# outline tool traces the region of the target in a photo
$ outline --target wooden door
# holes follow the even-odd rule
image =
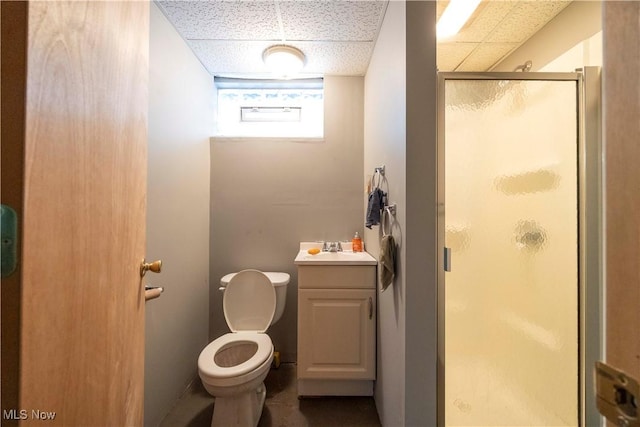
[[[19,404],[12,416],[36,425],[44,416],[57,425],[141,425],[143,418],[144,350],[144,291],[139,271],[145,248],[148,34],[148,2],[75,2],[29,2],[26,6],[26,80],[24,140],[11,142],[24,145],[24,158],[20,287]],[[2,18],[7,18],[3,7]]]

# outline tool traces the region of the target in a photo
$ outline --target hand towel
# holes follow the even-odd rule
[[[392,235],[386,235],[382,237],[380,248],[380,259],[381,271],[380,276],[381,290],[384,291],[393,283],[395,276],[396,253],[397,249],[395,241]]]
[[[374,225],[378,225],[380,222],[381,210],[383,206],[385,193],[379,188],[375,188],[369,195],[368,199],[368,203],[365,226],[370,229]]]

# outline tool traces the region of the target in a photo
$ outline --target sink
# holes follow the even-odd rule
[[[314,242],[301,242],[299,251],[294,261],[295,265],[377,265],[377,260],[367,252],[353,252],[350,250],[344,250],[340,252],[322,252],[312,255],[307,252],[309,248],[321,248],[322,245]]]

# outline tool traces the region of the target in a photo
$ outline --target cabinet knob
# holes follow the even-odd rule
[[[369,302],[369,319],[372,319],[373,311],[373,306],[372,297],[369,297],[368,304]]]

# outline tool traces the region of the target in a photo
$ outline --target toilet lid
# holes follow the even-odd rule
[[[235,275],[229,282],[223,295],[223,309],[226,321],[231,331],[236,332],[242,331],[265,332],[273,319],[276,305],[276,296],[274,288],[268,277],[263,273],[257,270],[243,270]]]
[[[274,287],[284,286],[288,284],[290,280],[290,276],[288,273],[280,272],[263,272],[271,281]],[[229,282],[237,273],[236,272],[227,274],[220,279],[220,282],[223,287],[226,287]]]

